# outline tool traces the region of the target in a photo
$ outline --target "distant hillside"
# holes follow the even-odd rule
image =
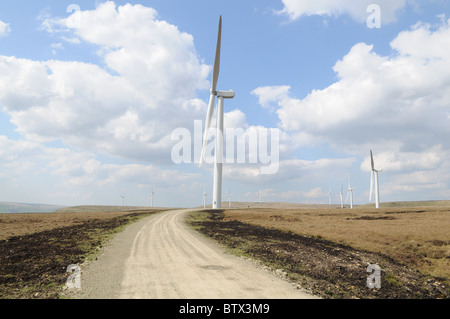
[[[0,202],[0,213],[48,213],[53,212],[61,208],[65,206],[55,205],[42,204],[22,203],[4,202]]]
[[[88,212],[92,213],[95,212],[99,213],[108,212],[123,212],[139,210],[146,210],[153,209],[158,210],[162,208],[155,208],[136,206],[119,206],[97,205],[82,205],[80,206],[76,206],[64,207],[57,210],[57,213],[73,213]]]
[[[335,203],[331,205],[325,204],[301,204],[297,203],[275,202],[264,202],[260,203],[254,202],[231,202],[231,209],[258,208],[263,208],[286,209],[317,209],[340,208],[340,205]],[[431,200],[429,201],[409,201],[387,202],[380,202],[380,208],[412,207],[450,207],[450,200]],[[361,205],[354,205],[355,208],[362,208],[375,207],[374,203],[369,204]],[[222,201],[222,209],[226,209],[230,206],[228,202]],[[211,204],[207,204],[206,208],[211,208]],[[349,208],[349,204],[344,204],[345,208]],[[203,206],[200,206],[196,208],[203,208]]]
[[[406,201],[390,202],[380,203],[380,207],[388,208],[393,207],[391,208],[400,207],[417,207],[421,206],[434,207],[449,207],[450,205],[450,201],[448,200],[433,200],[429,201]],[[373,204],[369,204],[363,205],[367,207],[373,206],[373,208],[375,204],[371,203]]]
[[[271,209],[269,208],[280,209],[303,209],[318,208],[341,207],[337,204],[330,205],[326,204],[303,204],[299,203],[277,202],[231,202],[231,209],[259,208],[264,208]],[[225,201],[222,201],[221,209],[225,209],[229,208],[229,203]],[[207,203],[206,208],[210,209],[212,205]],[[199,206],[195,208],[203,209],[203,206]]]

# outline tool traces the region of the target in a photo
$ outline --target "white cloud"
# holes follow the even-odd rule
[[[424,152],[435,145],[442,145],[443,149],[449,149],[450,119],[450,78],[447,71],[450,67],[450,52],[449,48],[450,26],[448,21],[433,32],[427,25],[420,25],[410,30],[402,32],[390,43],[395,53],[389,57],[376,54],[372,45],[361,43],[356,44],[347,55],[335,64],[334,69],[340,80],[321,90],[314,90],[301,100],[284,94],[279,96],[276,102],[278,108],[277,113],[281,121],[281,127],[288,132],[298,132],[324,140],[333,145],[342,149],[355,151],[355,148],[368,150],[368,146],[395,147],[396,151],[411,152]],[[442,50],[426,49],[443,46]]]
[[[81,41],[98,45],[98,51],[105,64],[104,68],[90,63],[57,61],[59,60],[39,61],[0,56],[0,102],[21,134],[39,141],[61,139],[66,145],[134,159],[166,162],[170,161],[171,133],[174,128],[192,126],[193,121],[204,117],[206,104],[196,97],[197,90],[208,88],[208,75],[211,67],[201,63],[195,50],[192,36],[181,32],[173,25],[157,19],[155,10],[138,5],[127,5],[116,7],[113,2],[107,2],[90,11],[75,11],[80,18],[79,28],[68,29],[65,19],[45,18],[43,24],[48,31],[64,39],[72,34]]]
[[[290,86],[267,86],[263,87],[259,87],[250,93],[258,97],[258,101],[260,105],[264,108],[268,109],[273,110],[274,108],[272,104],[277,101],[282,100],[288,97],[289,89],[290,91]]]
[[[231,180],[238,181],[242,183],[254,184],[259,182],[272,184],[279,183],[285,184],[289,181],[304,182],[316,181],[318,183],[323,180],[328,180],[334,176],[338,176],[342,177],[340,172],[348,171],[355,160],[354,158],[334,159],[322,158],[324,159],[313,160],[285,159],[279,161],[279,169],[276,174],[267,174],[265,175],[260,173],[260,164],[244,164],[224,165],[224,178]]]
[[[394,172],[400,172],[404,173],[409,171],[418,170],[431,170],[441,166],[447,157],[445,156],[446,152],[440,145],[430,147],[430,148],[420,152],[401,152],[391,149],[386,150],[376,154],[376,169],[383,169],[391,173]],[[369,172],[371,168],[370,160],[370,156],[367,156],[361,164],[361,170]]]
[[[366,21],[370,14],[367,11],[368,6],[374,3],[380,6],[382,23],[390,23],[396,20],[397,13],[406,6],[407,0],[380,0],[376,1],[370,0],[317,0],[313,1],[307,0],[282,0],[284,6],[282,10],[278,11],[279,14],[284,14],[289,16],[292,21],[303,16],[310,16],[314,15],[327,16],[340,16],[346,14],[350,15],[354,20],[361,23]]]
[[[12,140],[5,136],[0,135],[0,177],[3,183],[9,186],[2,189],[2,196],[10,200],[23,201],[25,197],[27,201],[44,202],[62,201],[61,204],[69,204],[101,203],[103,199],[107,203],[111,203],[111,197],[118,197],[123,188],[138,194],[145,193],[153,184],[158,185],[159,189],[177,188],[184,183],[192,184],[200,178],[199,174],[193,173],[187,173],[150,164],[124,164],[108,163],[104,157],[100,160],[96,154],[59,147],[49,147],[37,142],[22,140]],[[146,201],[141,198],[134,198],[134,201],[141,202]],[[29,189],[30,184],[40,186]]]
[[[231,128],[238,128],[247,129],[249,126],[247,122],[245,114],[240,110],[239,109],[235,109],[235,110],[228,112],[224,114],[224,129]]]
[[[11,31],[10,24],[8,23],[6,23],[0,20],[0,37],[7,36]]]
[[[278,196],[282,199],[284,200],[307,201],[313,200],[314,201],[318,200],[322,200],[327,197],[327,193],[324,192],[321,188],[317,187],[307,191],[295,191],[293,190],[281,192]]]
[[[410,192],[438,188],[440,193],[447,187],[450,168],[445,162],[450,152],[450,77],[448,71],[450,67],[450,21],[443,21],[437,26],[421,23],[417,24],[410,29],[402,32],[390,43],[393,51],[390,56],[383,56],[375,52],[373,46],[363,43],[356,44],[334,67],[338,80],[322,90],[314,90],[303,98],[297,98],[284,87],[264,87],[254,91],[262,103],[269,100],[272,105],[276,105],[281,127],[300,146],[312,145],[317,142],[328,144],[339,152],[365,158],[360,167],[362,171],[369,171],[369,149],[373,149],[377,168],[383,168],[383,182],[389,184],[382,191],[398,194],[402,190]],[[408,174],[413,172],[421,178],[408,178]],[[267,94],[278,91],[284,94]],[[280,164],[280,173],[284,167]],[[431,177],[425,180],[426,175]]]
[[[377,169],[384,169],[379,175],[381,186],[384,196],[388,196],[393,200],[400,200],[403,198],[395,196],[404,196],[405,192],[411,194],[415,200],[446,198],[448,193],[448,182],[450,178],[450,166],[447,160],[450,156],[450,150],[444,149],[439,145],[430,148],[422,152],[397,152],[393,150],[389,150],[374,154],[375,165]],[[366,171],[369,177],[370,163],[370,159],[368,156],[361,164],[361,170]]]
[[[0,161],[2,164],[0,167],[0,176],[3,181],[10,180],[14,180],[24,175],[33,175],[41,170],[39,165],[43,159],[43,147],[38,143],[23,140],[15,141],[9,139],[5,136],[0,135]]]

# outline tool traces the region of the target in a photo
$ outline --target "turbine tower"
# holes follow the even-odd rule
[[[206,189],[204,186],[203,201],[203,206],[205,210],[206,207],[206,198],[207,196]]]
[[[332,195],[331,190],[330,188],[328,193],[329,201],[329,205],[331,205],[331,197]]]
[[[155,193],[154,193],[153,189],[153,185],[152,184],[151,198],[151,207],[155,206],[153,204],[153,198]]]
[[[212,207],[214,209],[221,208],[222,176],[223,150],[223,137],[224,115],[224,99],[233,99],[236,93],[232,90],[228,91],[216,91],[219,73],[220,63],[221,36],[222,26],[222,18],[220,15],[219,23],[217,43],[214,63],[212,75],[212,80],[210,92],[210,98],[207,113],[203,141],[203,145],[200,160],[200,166],[202,165],[206,148],[209,129],[210,128],[213,115],[215,100],[216,96],[218,100],[216,128],[216,140],[214,164],[213,196]]]
[[[261,203],[262,201],[262,196],[261,191],[259,185],[258,188],[258,203]]]
[[[375,186],[375,204],[376,208],[380,208],[379,195],[379,188],[378,173],[382,171],[381,169],[377,170],[378,169],[375,169],[373,157],[372,150],[370,150],[371,164],[371,174],[370,189],[369,202],[370,202],[372,198],[373,186]]]
[[[119,196],[122,198],[123,206],[124,206],[125,193],[123,193]]]
[[[348,179],[348,188],[347,201],[349,196],[350,196],[350,208],[353,209],[353,190],[356,190],[353,188],[351,188],[350,183],[350,179]]]
[[[340,194],[341,209],[345,208],[343,206],[343,185],[341,185],[341,190],[339,196]]]
[[[228,202],[228,208],[231,208],[231,195],[230,191],[227,192]]]

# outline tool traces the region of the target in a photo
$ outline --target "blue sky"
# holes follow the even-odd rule
[[[212,194],[212,166],[199,167],[196,163],[175,164],[170,153],[176,143],[170,136],[176,128],[185,128],[194,134],[194,122],[205,120],[219,15],[223,18],[221,65],[218,89],[234,89],[236,97],[225,102],[225,126],[247,130],[277,128],[281,132],[279,166],[276,174],[258,174],[261,163],[226,164],[224,168],[223,199],[229,189],[235,201],[256,201],[259,188],[263,201],[282,201],[302,203],[328,203],[329,189],[333,194],[332,203],[339,203],[339,191],[344,184],[344,198],[349,177],[354,188],[355,203],[362,204],[369,202],[369,149],[373,150],[377,167],[384,169],[380,174],[380,201],[448,199],[450,195],[449,135],[450,127],[450,26],[448,1],[397,0],[361,1],[332,0],[316,1],[297,0],[269,1],[191,1],[160,0],[156,1],[0,1],[0,201],[34,202],[67,205],[97,204],[116,205],[123,203],[120,194],[126,193],[126,205],[149,205],[152,185],[155,193],[154,202],[157,206],[188,207],[201,205],[203,189]],[[380,7],[381,28],[370,28],[367,22],[372,13],[366,10],[371,3]]]

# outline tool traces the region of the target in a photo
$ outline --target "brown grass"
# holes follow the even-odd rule
[[[22,213],[0,214],[0,241],[15,236],[19,236],[31,234],[63,227],[68,227],[81,224],[92,219],[98,219],[105,220],[144,210],[144,208],[136,207],[108,206],[79,206],[61,209],[53,213]]]
[[[87,260],[95,258],[104,244],[116,233],[122,230],[124,226],[141,218],[161,211],[161,209],[124,208],[104,207],[82,207],[64,210],[65,212],[54,213],[0,214],[0,299],[21,299],[38,298],[42,299],[65,298],[63,288],[68,275],[66,269],[69,264],[80,264]]]
[[[225,210],[225,220],[235,220],[270,228],[275,228],[309,236],[317,237],[352,246],[356,248],[378,252],[388,255],[406,264],[423,272],[439,277],[450,278],[450,207],[404,207],[373,209],[375,208],[360,207],[353,209],[327,208],[322,206],[318,208],[273,209],[258,208]]]

